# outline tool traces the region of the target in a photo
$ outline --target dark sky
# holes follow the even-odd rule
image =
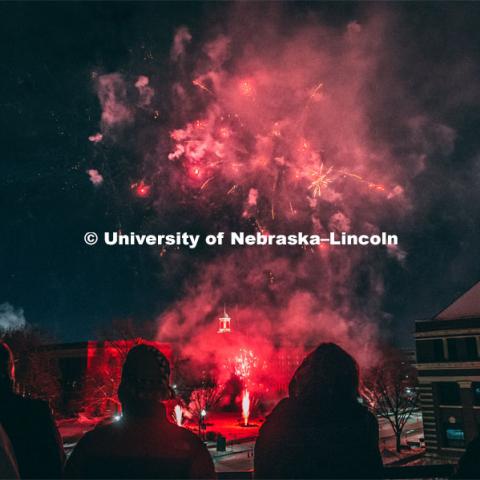
[[[128,249],[88,248],[82,242],[84,232],[122,229],[131,230],[157,216],[149,205],[131,198],[125,202],[130,181],[142,174],[142,165],[136,156],[112,149],[104,155],[118,156],[109,175],[120,180],[107,188],[94,190],[85,173],[92,153],[87,137],[97,130],[100,108],[91,80],[91,71],[122,72],[142,61],[146,72],[161,68],[163,57],[168,56],[174,31],[179,25],[187,25],[193,33],[201,36],[207,27],[221,23],[229,4],[197,3],[28,3],[2,3],[0,7],[1,29],[1,141],[0,212],[2,224],[0,243],[0,301],[23,309],[28,322],[42,327],[61,340],[90,339],[99,327],[116,318],[132,318],[139,322],[151,320],[180,295],[182,280],[190,273],[188,261],[180,262],[167,285],[162,280],[161,266],[151,261],[149,249],[135,248]],[[431,316],[480,278],[480,165],[478,128],[480,117],[480,98],[477,90],[480,61],[480,3],[411,3],[374,6],[393,12],[399,19],[391,36],[397,41],[398,58],[409,60],[400,66],[408,89],[419,97],[426,111],[456,130],[455,150],[414,179],[411,192],[416,211],[402,223],[402,245],[408,253],[405,266],[390,265],[385,273],[384,309],[393,315],[392,328],[400,342],[408,342],[414,319]],[[290,3],[284,7],[294,19],[313,9],[320,13],[328,24],[336,25],[361,17],[370,5],[341,3],[327,4]]]

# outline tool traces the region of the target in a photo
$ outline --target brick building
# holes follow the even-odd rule
[[[445,457],[461,455],[468,443],[479,433],[480,417],[480,281],[430,320],[416,321],[415,335],[420,396],[427,452]]]

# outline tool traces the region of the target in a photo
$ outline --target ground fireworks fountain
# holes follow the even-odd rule
[[[174,408],[174,416],[175,422],[178,426],[182,426],[183,422],[183,409],[181,405],[177,404]]]
[[[250,408],[250,397],[249,390],[245,389],[242,396],[242,416],[244,421],[244,425],[246,428],[249,424]]]

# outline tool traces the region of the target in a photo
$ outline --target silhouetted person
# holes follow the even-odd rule
[[[5,343],[0,343],[0,422],[9,438],[17,461],[20,478],[58,478],[62,477],[63,464],[65,458],[61,439],[47,402],[26,398],[16,394],[14,390],[14,365],[12,352]]]
[[[358,402],[358,388],[359,382],[358,367],[354,359],[337,345],[330,343],[320,345],[317,349],[307,356],[295,373],[289,385],[289,397],[281,401],[270,414],[261,428],[255,448],[255,478],[377,478],[382,476],[382,462],[378,445],[378,423],[375,416]]]
[[[466,450],[462,456],[459,461],[455,478],[466,479],[480,479],[480,436],[478,436],[469,443]]]
[[[118,394],[122,406],[123,414],[120,420],[109,425],[97,427],[82,438],[74,450],[66,466],[66,477],[71,478],[214,478],[215,474],[212,460],[207,449],[197,436],[186,429],[173,424],[167,419],[165,407],[162,402],[172,397],[172,391],[169,385],[170,367],[167,359],[159,350],[152,346],[141,344],[130,349],[124,364]]]

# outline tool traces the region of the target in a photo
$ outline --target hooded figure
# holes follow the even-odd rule
[[[149,345],[143,344],[133,347],[129,352],[123,367],[121,381],[118,391],[123,413],[119,421],[98,427],[84,436],[76,446],[67,464],[65,473],[67,478],[215,478],[213,462],[207,449],[197,436],[189,431],[174,424],[167,419],[166,410],[162,402],[173,397],[173,392],[170,386],[170,367],[167,359],[158,349]]]
[[[17,461],[20,478],[61,478],[65,456],[61,439],[47,402],[26,398],[16,394],[14,389],[15,375],[13,356],[9,347],[4,343],[0,343],[0,422],[9,438]]]
[[[359,403],[358,396],[359,377],[357,364],[351,356],[337,345],[329,343],[321,345],[307,356],[295,373],[289,385],[289,397],[281,401],[273,410],[261,428],[255,448],[255,478],[379,478],[382,474],[382,462],[378,445],[378,423],[375,416]]]

